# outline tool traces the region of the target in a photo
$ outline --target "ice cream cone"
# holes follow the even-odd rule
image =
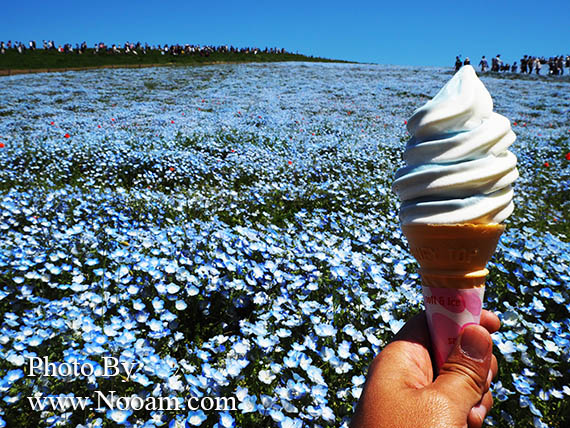
[[[504,225],[496,224],[413,224],[403,225],[402,229],[408,241],[411,252],[419,264],[427,317],[437,369],[446,361],[462,328],[468,324],[479,323],[485,287],[485,279],[488,273],[486,266],[493,254],[504,229]]]

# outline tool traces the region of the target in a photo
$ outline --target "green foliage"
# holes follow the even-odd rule
[[[46,51],[42,50],[30,51],[20,54],[15,50],[8,50],[4,55],[0,55],[0,70],[32,70],[45,71],[59,69],[66,69],[92,67],[128,66],[133,67],[168,65],[194,65],[218,63],[265,62],[298,61],[319,62],[346,62],[346,61],[327,59],[290,53],[276,54],[260,52],[256,54],[250,53],[229,53],[214,52],[207,56],[203,56],[196,54],[177,55],[163,54],[156,50],[150,50],[145,54],[116,54],[104,52],[97,53],[92,49],[88,49],[84,54],[70,53],[62,53],[55,51]],[[143,82],[148,89],[155,89],[157,85],[152,82]]]

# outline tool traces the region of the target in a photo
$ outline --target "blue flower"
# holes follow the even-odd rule
[[[128,423],[128,419],[133,413],[132,411],[128,410],[109,409],[106,413],[107,418],[110,419],[116,423],[120,425],[124,425],[124,424]]]
[[[189,425],[196,426],[201,426],[203,422],[208,418],[202,410],[198,410],[196,411],[190,411],[186,420]]]
[[[241,413],[248,413],[256,411],[258,407],[256,401],[257,403],[257,398],[254,396],[246,395],[238,405],[237,407],[243,412]]]
[[[404,320],[398,320],[392,319],[394,320],[390,320],[389,325],[392,332],[393,333],[395,334],[404,326],[405,322]]]
[[[226,412],[220,412],[219,415],[219,423],[220,427],[225,428],[231,428],[235,426],[235,420],[231,415],[230,413]]]
[[[317,384],[326,385],[326,383],[322,375],[322,370],[319,368],[315,366],[311,365],[309,365],[306,370],[308,376],[311,381]]]
[[[266,384],[271,384],[276,377],[270,370],[261,370],[258,375],[258,379],[262,382]]]
[[[15,369],[7,372],[3,379],[3,381],[7,383],[7,384],[11,384],[20,379],[24,377],[24,372],[20,369]]]
[[[524,395],[528,395],[531,394],[534,388],[533,387],[529,382],[527,378],[523,376],[521,376],[517,374],[512,373],[513,383],[513,385],[518,392]]]
[[[300,419],[293,419],[286,416],[280,423],[280,428],[301,428],[303,425],[303,421]]]
[[[336,335],[337,330],[336,329],[333,325],[329,324],[319,324],[314,327],[316,335],[323,337],[330,337]]]

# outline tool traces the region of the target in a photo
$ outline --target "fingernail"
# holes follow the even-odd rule
[[[460,343],[461,349],[469,358],[476,360],[484,360],[488,353],[490,345],[487,339],[477,326],[470,325],[470,326],[465,327],[462,334]]]
[[[478,404],[471,409],[471,412],[475,415],[483,422],[487,414],[488,410],[482,404]]]
[[[487,389],[489,389],[491,385],[493,378],[493,374],[491,370],[489,370],[487,378],[486,385]]]
[[[487,375],[487,389],[491,388],[491,382],[493,382],[493,373],[490,369],[489,372]]]

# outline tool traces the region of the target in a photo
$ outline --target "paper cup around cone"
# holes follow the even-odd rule
[[[448,225],[430,224],[420,224],[418,225],[403,225],[402,229],[408,241],[411,253],[419,263],[426,312],[437,369],[445,362],[454,346],[461,329],[470,324],[479,324],[485,287],[485,279],[488,273],[486,265],[495,251],[499,239],[505,227],[499,224],[452,224]]]

